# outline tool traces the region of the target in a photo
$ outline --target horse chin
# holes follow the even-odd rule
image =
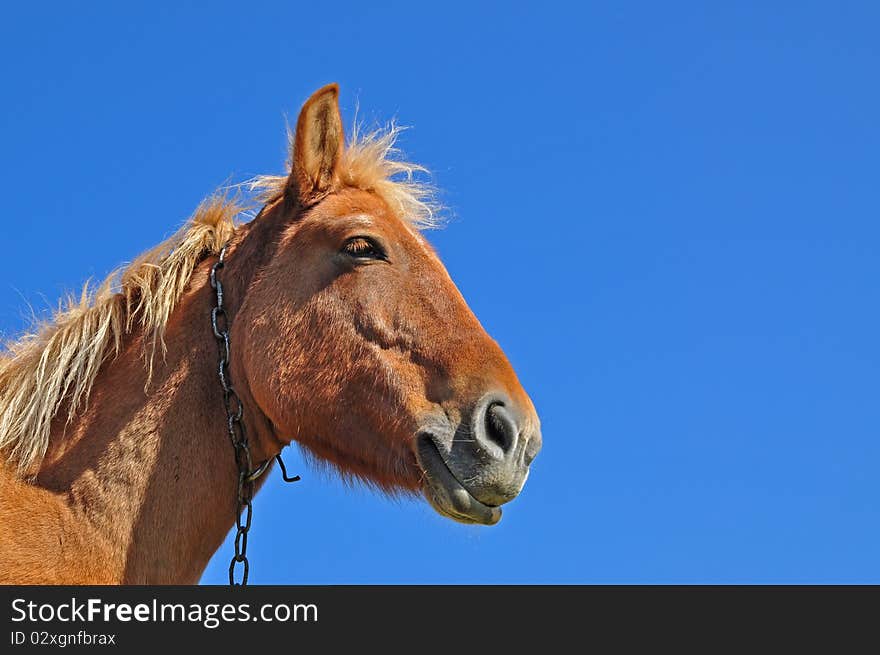
[[[416,456],[424,474],[423,492],[427,500],[438,513],[459,522],[469,524],[494,525],[501,519],[502,511],[500,507],[487,505],[475,498],[461,482],[453,474],[430,435],[423,433],[416,440]]]

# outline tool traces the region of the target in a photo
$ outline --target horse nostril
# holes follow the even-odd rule
[[[517,428],[510,414],[502,402],[493,402],[486,409],[483,423],[485,439],[502,450],[502,454],[506,454],[514,448],[516,442]]]

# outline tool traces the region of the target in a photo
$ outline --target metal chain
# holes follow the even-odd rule
[[[229,567],[229,586],[246,586],[249,573],[249,563],[247,557],[247,543],[252,521],[252,504],[255,476],[245,428],[243,421],[243,403],[233,388],[229,374],[230,349],[229,328],[229,320],[224,306],[223,287],[216,273],[224,267],[226,248],[225,244],[220,252],[219,259],[210,270],[210,283],[216,294],[216,304],[211,313],[211,322],[213,333],[219,344],[219,360],[218,373],[223,392],[223,399],[227,422],[227,430],[234,450],[238,473],[235,517],[236,521],[235,552]],[[240,584],[235,581],[236,568],[240,564],[242,568]]]
[[[227,419],[227,431],[234,450],[238,474],[235,517],[236,533],[234,544],[235,552],[229,567],[229,583],[231,587],[247,585],[249,570],[247,555],[248,535],[252,521],[252,503],[256,481],[268,468],[272,461],[272,457],[254,469],[243,419],[243,403],[233,387],[229,373],[230,351],[229,329],[230,322],[224,306],[223,286],[216,272],[224,267],[227,244],[221,248],[218,260],[212,267],[210,273],[210,283],[216,294],[216,304],[211,313],[211,322],[213,333],[219,344],[219,360],[218,373],[223,393],[224,407]],[[289,476],[279,452],[274,458],[279,464],[284,482],[297,482],[300,476]],[[240,582],[235,581],[236,568],[240,564],[242,568]]]

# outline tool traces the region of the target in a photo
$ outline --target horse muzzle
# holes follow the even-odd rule
[[[522,410],[504,394],[488,394],[477,403],[468,420],[461,422],[457,428],[435,422],[418,433],[415,446],[416,456],[424,474],[423,491],[430,504],[441,514],[460,522],[493,525],[501,519],[501,506],[519,495],[528,476],[530,464],[541,449],[542,440],[537,417]]]

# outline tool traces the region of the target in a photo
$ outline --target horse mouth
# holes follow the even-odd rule
[[[426,498],[435,510],[442,515],[462,523],[472,524],[493,525],[500,520],[502,513],[500,507],[488,505],[475,498],[466,487],[454,475],[430,434],[422,433],[417,438],[416,456],[424,474],[423,492]]]

